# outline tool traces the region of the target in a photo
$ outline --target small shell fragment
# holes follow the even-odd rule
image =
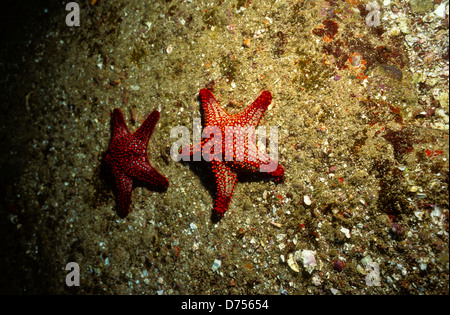
[[[221,266],[221,260],[216,260],[218,259],[214,260],[214,262],[212,268],[211,268],[213,272],[217,271]]]
[[[310,197],[307,195],[305,195],[304,198],[304,203],[309,206],[309,204],[310,206],[312,202],[311,201]]]
[[[299,267],[296,261],[295,260],[294,255],[291,253],[289,253],[288,256],[287,263],[292,270],[298,273],[299,271]]]
[[[308,271],[310,273],[313,271],[317,264],[315,256],[316,251],[307,250],[303,250],[301,254],[301,258],[303,262],[303,264],[307,272]]]
[[[442,19],[445,19],[446,15],[446,4],[447,3],[443,2],[435,9],[434,14],[438,17]]]
[[[276,223],[278,222],[271,221],[270,223],[274,226],[280,228],[282,227],[282,224],[280,223]]]
[[[420,189],[416,186],[411,186],[410,188],[409,186],[409,191],[412,192],[416,192]]]
[[[295,254],[290,253],[288,256],[287,262],[288,264],[294,271],[299,272],[297,261],[301,261],[306,271],[310,273],[314,270],[317,265],[317,262],[315,256],[316,252],[315,251],[307,250],[299,250],[294,253]]]
[[[348,238],[352,237],[350,235],[350,230],[346,228],[343,227],[339,230]]]

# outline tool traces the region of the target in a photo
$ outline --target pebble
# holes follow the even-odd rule
[[[427,269],[427,264],[422,262],[419,264],[419,268],[423,271]]]
[[[335,295],[339,292],[337,289],[333,288],[331,288],[330,290],[334,296]]]
[[[280,228],[282,227],[282,224],[275,222],[271,221],[270,223],[274,226]]]
[[[291,253],[289,253],[288,256],[287,263],[290,268],[294,271],[298,273],[299,271],[299,267],[296,261],[295,260],[294,255]]]
[[[361,261],[361,262],[363,265],[364,266],[368,265],[367,264],[372,262],[373,261],[370,255],[368,255],[364,257]]]
[[[311,201],[310,197],[307,195],[305,195],[304,198],[304,203],[309,206],[309,204],[310,206],[312,202]]]
[[[420,192],[418,192],[416,196],[417,196],[417,198],[423,199],[427,197],[428,196],[424,193]]]
[[[196,224],[194,223],[190,223],[190,227],[191,231],[196,231],[198,228]]]
[[[212,269],[213,272],[217,271],[221,266],[221,260],[219,260],[215,259],[213,264]]]
[[[432,218],[439,218],[441,216],[441,212],[440,208],[436,206],[431,212],[430,215]]]
[[[446,3],[444,2],[442,2],[436,9],[434,12],[435,15],[440,18],[443,19],[446,17]]]
[[[343,227],[339,230],[348,238],[350,238],[350,230],[346,228]]]
[[[121,82],[121,80],[119,79],[115,79],[117,80],[112,80],[110,83],[110,85],[115,86],[119,85]]]
[[[344,262],[340,260],[336,260],[334,263],[334,270],[339,271],[337,272],[342,272],[344,268]]]
[[[299,250],[294,253],[290,253],[288,254],[287,263],[292,270],[296,272],[299,272],[299,266],[296,261],[301,261],[303,265],[303,266],[310,275],[317,265],[317,262],[315,256],[316,252],[315,251],[307,250]]]
[[[315,275],[312,279],[312,284],[316,286],[320,286],[322,283],[322,282],[321,278],[317,275]]]
[[[136,85],[131,85],[130,88],[131,91],[136,91],[140,90],[140,86]]]
[[[420,189],[416,186],[411,186],[409,189],[410,192],[416,192]]]
[[[305,268],[307,272],[312,273],[317,264],[315,256],[316,252],[315,251],[307,250],[303,250],[300,255],[300,259],[302,260],[304,268]]]

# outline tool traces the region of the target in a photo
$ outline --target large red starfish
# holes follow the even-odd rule
[[[149,115],[141,126],[134,133],[130,133],[127,127],[122,114],[120,110],[116,108],[113,112],[112,117],[112,136],[105,160],[110,167],[114,178],[115,186],[115,195],[119,214],[124,217],[128,214],[131,201],[131,195],[134,181],[142,182],[156,190],[166,190],[169,184],[168,180],[150,165],[147,154],[147,145],[150,137],[160,116],[159,112],[155,110]]]
[[[272,98],[270,91],[263,91],[261,95],[249,106],[241,113],[233,115],[229,115],[219,104],[210,90],[206,89],[202,89],[199,93],[202,105],[205,128],[211,127],[215,127],[217,132],[220,127],[222,139],[218,152],[213,152],[218,159],[210,160],[215,179],[217,188],[213,211],[220,219],[228,209],[239,174],[264,172],[271,177],[274,177],[277,182],[283,180],[284,170],[277,162],[270,159],[266,155],[262,156],[258,155],[255,141],[255,127],[259,125],[261,119],[271,102]],[[203,158],[207,154],[211,153],[211,144],[218,140],[215,133],[213,138],[202,139],[201,144],[191,146],[190,155],[195,155],[199,153],[199,149],[203,151]],[[227,137],[226,131],[231,127],[239,127],[234,130],[239,130],[234,136]],[[238,137],[244,133],[245,140],[237,142]],[[233,151],[226,150],[232,144]],[[213,144],[214,151],[217,149]],[[247,127],[251,127],[246,131]]]

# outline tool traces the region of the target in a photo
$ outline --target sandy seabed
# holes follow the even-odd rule
[[[363,0],[269,1],[222,0],[200,1],[97,1],[80,3],[80,26],[66,26],[65,1],[51,1],[27,6],[16,4],[2,21],[1,74],[2,109],[0,115],[1,265],[0,292],[24,294],[48,293],[67,294],[449,294],[449,206],[448,1],[380,0],[378,13]],[[215,189],[209,169],[203,165],[174,162],[169,153],[174,140],[169,133],[176,126],[192,127],[193,119],[200,117],[199,89],[210,88],[229,114],[240,112],[267,89],[274,98],[260,125],[278,126],[279,162],[285,169],[285,181],[279,184],[258,178],[237,183],[229,209],[219,223],[211,220]],[[121,108],[130,131],[136,130],[153,109],[160,109],[161,117],[147,147],[150,163],[171,182],[167,192],[155,192],[139,186],[133,190],[131,210],[127,218],[118,217],[111,183],[101,164],[111,138],[110,116],[113,108]],[[80,267],[80,287],[67,287],[65,266],[75,261]],[[380,26],[367,24],[367,15],[379,13]]]

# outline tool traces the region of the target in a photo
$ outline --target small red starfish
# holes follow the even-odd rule
[[[147,152],[147,145],[150,137],[160,116],[159,112],[155,110],[149,115],[141,126],[134,133],[130,133],[127,127],[122,114],[120,110],[116,108],[113,112],[112,117],[112,136],[105,160],[110,167],[114,178],[115,186],[115,194],[119,215],[124,217],[128,214],[131,201],[131,195],[134,181],[142,182],[156,190],[166,190],[169,184],[168,180],[154,169],[149,163]]]
[[[217,187],[214,208],[215,213],[220,219],[228,209],[239,174],[264,172],[269,176],[274,177],[277,182],[283,179],[284,171],[283,167],[266,156],[259,156],[254,152],[257,151],[255,140],[255,127],[259,125],[261,119],[271,102],[272,98],[270,91],[263,91],[261,95],[249,106],[241,113],[233,115],[229,115],[219,104],[210,90],[206,89],[202,89],[199,93],[202,105],[205,128],[212,127],[219,127],[222,135],[221,152],[214,152],[220,158],[211,160],[212,170],[214,174]],[[202,139],[201,144],[192,146],[189,153],[191,156],[199,153],[199,149],[203,151],[203,156],[205,156],[205,151],[211,153],[211,143],[217,142],[216,135],[212,138]],[[239,131],[233,138],[227,137],[226,132],[229,127],[241,127],[241,133],[246,133],[248,141],[240,142],[244,147],[237,148],[236,141]],[[230,153],[225,150],[233,142],[232,158],[230,160]],[[249,133],[244,129],[248,127],[253,127],[252,131]],[[249,146],[249,141],[253,141],[254,146]],[[273,171],[266,171],[269,169]]]

